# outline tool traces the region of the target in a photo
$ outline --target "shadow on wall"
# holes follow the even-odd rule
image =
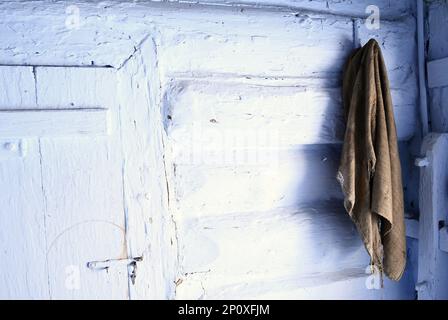
[[[282,85],[248,77],[224,82],[217,74],[214,78],[187,80],[171,80],[163,96],[163,117],[173,181],[170,192],[177,222],[182,269],[187,278],[198,278],[209,294],[213,286],[222,297],[222,292],[216,288],[239,286],[242,280],[248,292],[257,287],[260,277],[266,282],[289,278],[292,282],[286,286],[266,286],[266,292],[291,290],[302,289],[306,297],[307,288],[331,285],[336,282],[355,281],[353,291],[343,293],[348,298],[357,295],[374,298],[390,296],[413,298],[413,283],[405,276],[400,285],[385,284],[389,293],[368,291],[365,284],[369,259],[358,234],[343,206],[342,192],[336,178],[344,132],[343,110],[341,105],[340,74],[330,74],[325,77],[299,79],[297,83]],[[352,46],[352,39],[345,39],[340,42],[348,51]],[[341,292],[326,292],[322,287],[322,295],[333,294],[336,299]]]

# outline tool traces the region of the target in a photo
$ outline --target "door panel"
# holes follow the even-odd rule
[[[2,151],[0,159],[0,189],[2,190],[0,198],[0,241],[1,245],[0,258],[0,299],[49,299],[49,292],[46,256],[46,243],[44,205],[40,166],[39,147],[37,139],[20,140],[8,139],[0,139]],[[12,143],[18,151],[5,149]],[[18,154],[24,151],[26,144],[26,154]]]
[[[101,298],[124,299],[129,298],[127,264],[118,264],[102,270],[88,268],[88,262],[127,258],[127,243],[123,202],[121,141],[119,131],[118,108],[115,97],[115,71],[107,68],[45,67],[23,68],[6,70],[18,85],[29,78],[30,72],[32,81],[25,91],[9,89],[10,95],[8,99],[3,99],[0,114],[0,134],[3,149],[0,153],[0,171],[3,194],[0,200],[1,210],[0,221],[5,227],[0,234],[2,245],[0,296],[10,298],[52,298],[56,299],[87,298]],[[31,100],[28,96],[30,91],[34,96]],[[13,100],[14,95],[24,95]]]
[[[86,267],[87,262],[127,258],[127,247],[125,234],[120,167],[119,158],[115,155],[116,144],[108,143],[109,137],[82,137],[80,138],[69,138],[41,139],[42,170],[43,186],[45,191],[47,235],[49,240],[48,251],[48,258],[51,290],[53,298],[127,298],[127,270],[125,266],[103,270],[91,270]],[[77,277],[79,275],[79,283],[74,283]]]

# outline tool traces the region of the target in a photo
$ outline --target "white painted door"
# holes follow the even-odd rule
[[[116,79],[115,70],[102,68],[38,67],[0,67],[1,108],[0,115],[0,188],[2,192],[0,199],[0,241],[3,249],[0,255],[0,298],[103,298],[124,299],[129,297],[127,265],[122,265],[104,270],[92,270],[86,267],[89,261],[127,258],[123,201],[121,140],[118,128],[118,106],[115,99]]]

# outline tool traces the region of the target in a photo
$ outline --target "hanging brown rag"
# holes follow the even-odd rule
[[[371,264],[392,279],[398,281],[404,272],[406,261],[406,246],[401,169],[399,155],[396,130],[388,77],[382,54],[378,43],[372,39],[363,47],[356,50],[349,60],[344,73],[343,86],[343,101],[346,120],[346,130],[338,176],[341,185],[345,196],[344,203],[346,209],[361,235],[366,248],[371,258]]]

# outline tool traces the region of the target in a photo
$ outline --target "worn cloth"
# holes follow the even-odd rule
[[[383,57],[378,43],[372,39],[363,47],[355,51],[349,59],[345,69],[343,80],[343,101],[346,120],[346,130],[338,176],[345,197],[344,202],[345,208],[358,229],[367,250],[371,258],[371,264],[377,267],[382,275],[383,271],[390,279],[399,281],[404,271],[406,262],[406,244],[404,218],[402,181],[396,129],[388,77]]]

